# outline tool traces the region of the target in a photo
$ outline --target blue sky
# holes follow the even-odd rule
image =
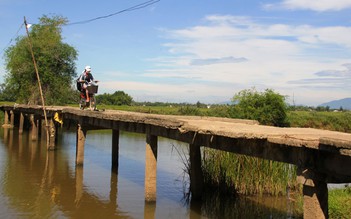
[[[62,33],[65,42],[76,48],[79,54],[76,73],[80,74],[85,65],[90,65],[95,78],[100,80],[99,93],[112,93],[117,90],[122,90],[129,94],[137,101],[189,102],[218,103],[230,100],[236,92],[254,87],[261,92],[268,88],[288,97],[288,102],[292,104],[316,105],[332,100],[351,97],[351,0],[254,0],[248,1],[230,0],[203,0],[199,1],[183,0],[161,0],[145,8],[122,13],[103,19],[96,20],[88,23],[64,26]],[[25,35],[25,30],[22,26],[24,15],[29,23],[36,23],[42,15],[61,15],[73,23],[111,14],[144,2],[147,0],[63,1],[31,0],[0,0],[0,50],[1,54],[0,65],[0,83],[5,73],[3,50],[14,43],[14,38],[18,35]]]

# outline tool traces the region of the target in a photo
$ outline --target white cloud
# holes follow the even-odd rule
[[[264,5],[264,8],[269,9],[279,9],[298,10],[309,10],[322,12],[327,11],[338,11],[351,8],[351,0],[299,0],[285,0],[281,2],[276,4],[268,4]]]
[[[201,59],[196,59],[192,60],[190,64],[193,65],[207,65],[223,63],[236,63],[249,61],[247,59],[242,57],[238,58],[237,58],[230,56],[228,57],[215,58]]]
[[[247,17],[242,17],[213,15],[205,18],[209,24],[182,29],[164,31],[171,42],[163,45],[169,52],[169,56],[163,57],[157,57],[157,65],[144,74],[145,77],[178,80],[183,80],[182,83],[191,83],[184,79],[190,79],[194,90],[199,91],[192,94],[203,96],[213,93],[217,95],[231,96],[241,88],[259,87],[276,89],[283,94],[291,95],[292,90],[310,90],[301,94],[301,98],[308,99],[306,93],[313,97],[315,92],[321,94],[321,87],[316,81],[321,80],[316,72],[337,70],[345,63],[350,63],[351,43],[346,37],[351,35],[351,27],[343,26],[317,27],[306,25],[266,24],[254,21]],[[323,86],[336,89],[333,94],[341,98],[346,97],[350,92],[343,92],[336,88],[344,79],[332,76],[331,80],[323,80]],[[163,92],[176,92],[176,87],[163,85],[162,88],[157,86]],[[222,89],[221,83],[235,84],[236,88],[228,89]],[[203,85],[207,82],[215,83]],[[315,97],[311,100],[318,101]],[[184,90],[191,90],[190,87]]]

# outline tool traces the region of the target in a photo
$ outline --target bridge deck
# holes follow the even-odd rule
[[[269,126],[259,125],[257,121],[236,119],[211,117],[189,116],[160,115],[112,110],[107,110],[103,112],[83,111],[73,108],[65,107],[67,108],[57,108],[64,114],[71,114],[71,118],[75,117],[73,115],[99,119],[103,119],[109,121],[118,121],[132,123],[137,123],[156,126],[171,129],[178,129],[180,133],[194,132],[200,134],[219,136],[240,139],[264,139],[269,142],[283,144],[288,146],[305,147],[329,151],[347,156],[351,156],[351,134],[333,131],[309,128],[285,128]],[[52,110],[56,109],[53,106]]]

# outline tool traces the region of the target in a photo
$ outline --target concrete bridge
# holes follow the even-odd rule
[[[201,198],[203,186],[203,177],[201,167],[201,158],[200,147],[208,147],[220,150],[292,164],[298,166],[298,181],[303,184],[304,206],[304,218],[328,218],[328,194],[327,183],[351,183],[351,134],[306,128],[282,128],[259,125],[256,121],[221,118],[185,116],[170,116],[138,113],[108,110],[103,112],[78,110],[78,108],[53,106],[55,107],[46,107],[46,112],[49,122],[48,150],[55,149],[56,130],[58,126],[58,121],[62,121],[66,125],[75,125],[77,129],[76,160],[77,167],[84,164],[84,144],[88,130],[101,129],[112,129],[112,171],[118,173],[119,135],[119,130],[146,134],[145,195],[145,201],[156,201],[157,138],[159,136],[188,143],[190,151],[190,188],[194,199]],[[44,113],[42,106],[16,105],[4,105],[0,107],[5,114],[4,125],[9,127],[18,126],[20,134],[25,127],[30,127],[33,133],[32,139],[37,139]]]

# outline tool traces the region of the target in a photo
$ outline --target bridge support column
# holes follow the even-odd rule
[[[9,111],[4,111],[4,127],[9,127]]]
[[[4,113],[4,123],[3,127],[6,128],[13,128],[13,125],[12,127],[10,123],[9,120],[10,122],[11,113],[12,111],[5,110]]]
[[[192,200],[199,200],[202,198],[203,186],[203,174],[201,166],[201,156],[200,145],[195,144],[191,144],[189,145],[190,151],[190,188],[192,196]]]
[[[84,148],[86,136],[87,130],[84,128],[79,124],[78,125],[77,129],[76,148],[76,166],[82,166],[84,161]]]
[[[31,136],[31,140],[34,141],[38,139],[38,133],[37,120],[36,122],[35,117],[32,113],[32,115],[30,115],[30,122],[32,127]]]
[[[83,167],[81,166],[76,166],[75,171],[75,187],[76,191],[75,198],[75,205],[78,206],[80,205],[80,202],[83,195]]]
[[[110,185],[110,195],[109,193],[110,203],[109,203],[112,207],[112,209],[116,209],[118,205],[117,206],[118,190],[118,177],[117,173],[111,172]]]
[[[40,137],[41,137],[43,131],[45,134],[45,125],[43,125],[43,120],[40,118],[34,117],[34,121],[36,122],[37,130],[37,136]],[[44,126],[44,131],[43,129]]]
[[[147,133],[146,136],[146,148],[145,169],[145,201],[148,202],[156,202],[156,192],[157,170],[157,136]]]
[[[14,126],[15,115],[13,111],[11,109],[10,114],[10,123],[11,127],[15,127]]]
[[[119,130],[113,129],[112,134],[112,172],[117,174],[118,173],[119,157]]]
[[[48,150],[55,150],[56,144],[56,137],[57,131],[56,126],[53,119],[50,119],[49,126],[49,141]]]
[[[327,183],[322,179],[324,179],[322,175],[309,169],[305,169],[299,174],[298,179],[303,185],[303,192],[304,218],[308,219],[309,218],[328,218],[328,192]]]
[[[23,132],[24,121],[24,117],[23,113],[20,113],[19,129],[19,134],[22,134]]]

